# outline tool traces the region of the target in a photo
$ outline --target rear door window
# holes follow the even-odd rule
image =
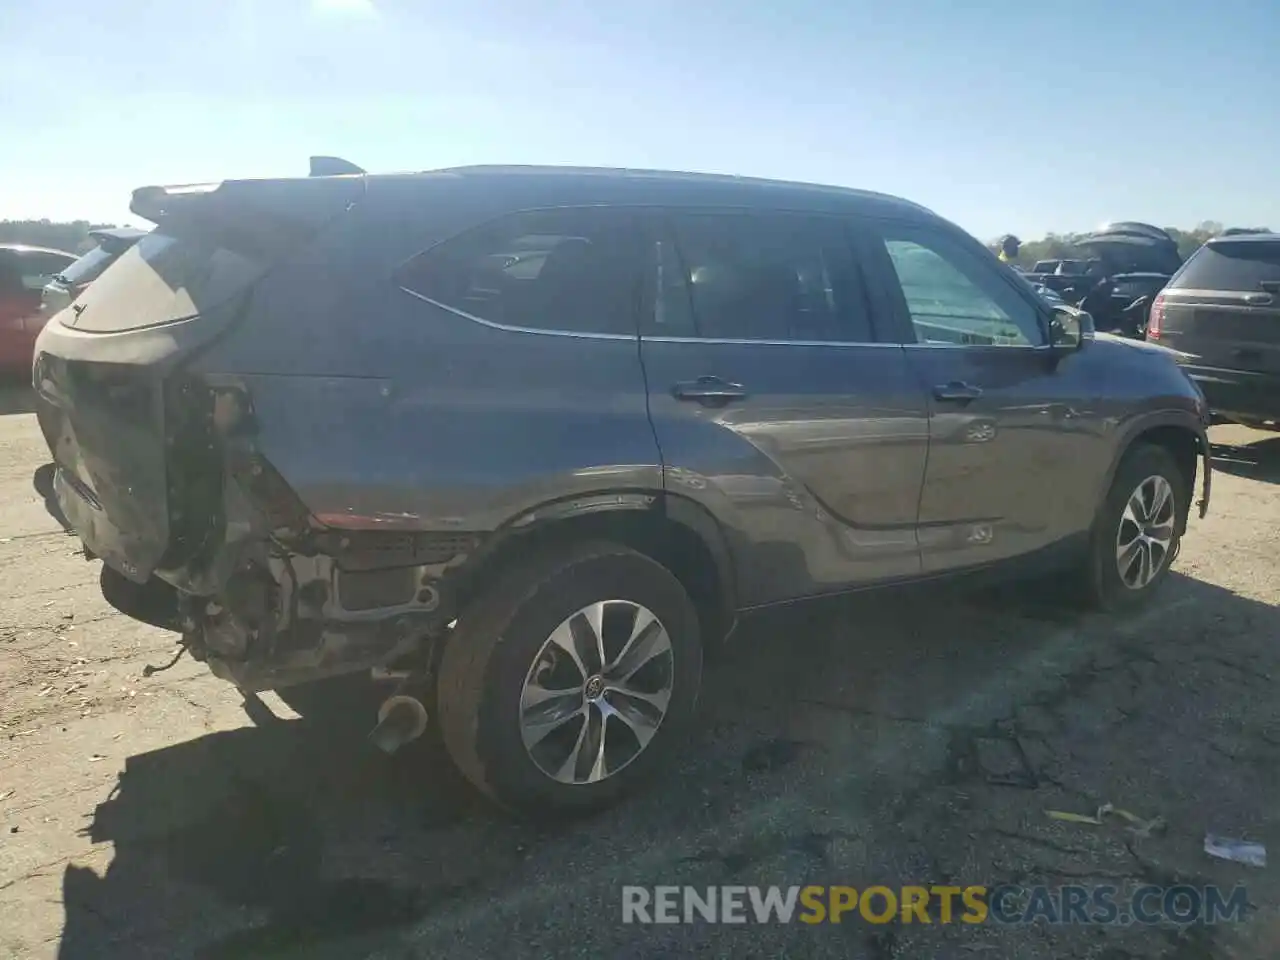
[[[9,296],[24,292],[22,281],[22,274],[16,256],[9,251],[0,250],[0,295]]]
[[[1275,240],[1244,240],[1233,242],[1209,244],[1201,247],[1190,259],[1169,285],[1173,289],[1236,292],[1280,292],[1275,286],[1280,284],[1280,237]]]
[[[658,267],[659,295],[652,321],[653,334],[724,340],[866,343],[875,339],[864,286],[841,223],[836,221],[788,213],[682,212],[669,216],[671,240],[661,243]]]
[[[41,251],[20,251],[15,257],[18,269],[21,275],[22,286],[29,291],[39,291],[56,275],[73,262],[74,258],[66,255]]]
[[[467,232],[428,249],[403,265],[395,277],[404,290],[473,318],[502,325],[557,332],[596,333],[633,336],[637,333],[636,317],[643,271],[642,246],[633,214],[625,209],[594,207],[529,211],[511,215]]]

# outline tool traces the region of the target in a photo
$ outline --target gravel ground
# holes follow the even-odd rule
[[[278,718],[248,718],[233,690],[188,660],[148,678],[142,667],[169,659],[175,638],[117,615],[99,596],[97,563],[86,563],[46,511],[47,456],[23,393],[0,394],[0,753],[0,956],[19,958],[365,958],[537,956],[904,957],[1238,958],[1280,956],[1275,871],[1207,858],[1201,847],[1206,830],[1279,846],[1280,716],[1270,684],[1280,668],[1276,521],[1280,511],[1280,439],[1235,427],[1214,428],[1218,472],[1210,518],[1194,523],[1173,576],[1152,608],[1126,620],[1083,616],[1011,591],[972,595],[934,589],[837,602],[752,622],[726,660],[710,668],[701,721],[681,765],[651,791],[584,824],[541,830],[499,818],[464,785],[430,738],[396,760],[375,755],[360,738],[310,726],[269,696]],[[623,884],[980,884],[1247,885],[1246,922],[1181,927],[885,923],[633,926],[620,923]],[[1045,809],[1091,812],[1106,801],[1166,825],[1146,838],[1116,822],[1098,826],[1051,821]]]

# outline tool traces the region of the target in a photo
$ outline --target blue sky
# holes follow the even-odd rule
[[[1275,164],[1280,152],[1280,6],[1260,0],[1088,0],[1030,4],[945,0],[643,1],[531,3],[520,0],[189,0],[183,3],[2,0],[0,15],[0,218],[126,220],[129,191],[138,185],[303,174],[310,153],[340,154],[373,171],[411,170],[474,162],[568,163],[675,168],[827,182],[882,190],[922,202],[984,239],[1010,230],[1028,238],[1127,218],[1185,227],[1206,219],[1280,229],[1280,195]]]

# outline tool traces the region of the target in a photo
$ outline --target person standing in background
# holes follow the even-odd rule
[[[1015,262],[1020,250],[1021,242],[1015,235],[1008,234],[1000,239],[1000,249],[997,257],[1003,262],[1012,266]]]

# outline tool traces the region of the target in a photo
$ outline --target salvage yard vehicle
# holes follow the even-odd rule
[[[965,573],[1021,577],[1040,570],[1077,583],[1082,599],[1112,611],[1145,602],[1170,571],[1199,481],[1201,517],[1211,490],[1204,399],[1164,349],[1098,334],[1079,310],[1049,303],[963,231],[907,200],[842,188],[653,171],[486,166],[375,176],[341,163],[342,174],[136,190],[131,210],[157,225],[44,329],[34,370],[39,422],[54,460],[56,501],[91,556],[102,558],[107,597],[140,620],[173,624],[187,650],[243,691],[328,691],[337,677],[399,676],[372,736],[390,750],[434,723],[465,776],[506,807],[531,813],[587,811],[626,796],[686,742],[708,646],[726,646],[745,611],[857,590]]]
[[[1154,301],[1149,323],[1148,338],[1178,352],[1180,362],[1205,393],[1213,413],[1228,420],[1263,429],[1280,430],[1280,233],[1239,233],[1212,238],[1197,250]]]
[[[44,321],[40,313],[42,287],[54,276],[76,260],[76,254],[54,249],[16,244],[0,244],[0,373],[29,372],[32,361],[34,344]]]
[[[1151,305],[1155,297],[1183,263],[1176,242],[1168,232],[1149,224],[1125,221],[1111,224],[1073,243],[1091,255],[1089,260],[1045,260],[1037,262],[1026,278],[1034,284],[1053,289],[1065,302],[1081,307],[1093,316],[1096,328],[1138,339],[1144,338]]]

